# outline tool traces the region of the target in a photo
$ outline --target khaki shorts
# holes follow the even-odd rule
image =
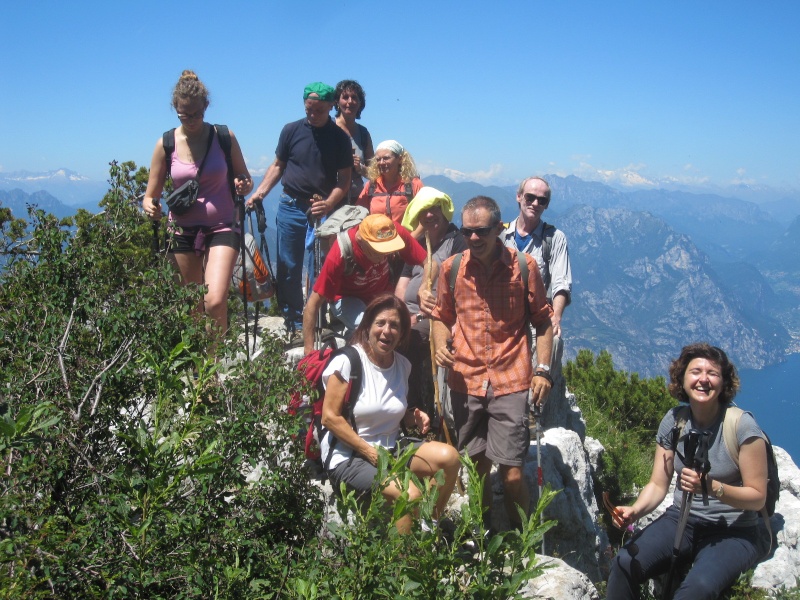
[[[487,458],[500,465],[507,466],[523,466],[530,446],[529,421],[528,390],[517,392],[495,397],[490,385],[484,398],[450,390],[453,414],[458,441],[458,448],[462,453],[465,449],[470,458],[484,452]]]

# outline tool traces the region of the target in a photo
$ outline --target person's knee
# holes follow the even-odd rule
[[[502,467],[501,470],[504,486],[507,488],[517,488],[524,484],[524,475],[522,469],[519,467]]]
[[[720,581],[719,574],[710,569],[692,569],[687,576],[681,586],[681,588],[675,595],[676,598],[684,597],[701,600],[706,599],[712,600],[718,598],[719,594],[733,581],[724,584]],[[681,592],[685,592],[685,596]]]

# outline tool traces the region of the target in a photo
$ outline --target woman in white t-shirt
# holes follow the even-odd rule
[[[345,354],[334,357],[324,371],[322,381],[326,390],[321,422],[326,431],[321,444],[322,457],[330,455],[327,473],[336,489],[342,482],[359,493],[368,493],[381,482],[377,481],[378,446],[391,449],[396,446],[402,422],[408,427],[417,426],[424,435],[431,425],[428,415],[417,408],[409,408],[407,401],[410,362],[394,350],[407,344],[410,334],[410,315],[403,301],[388,293],[377,297],[367,306],[363,317],[350,342],[357,350],[362,362],[362,384],[358,399],[350,399],[356,430],[343,414],[351,366]],[[445,506],[455,484],[460,464],[459,455],[454,447],[438,442],[424,442],[418,448],[409,465],[413,473],[421,479],[432,478],[440,469],[444,474],[444,483],[440,486],[434,517],[438,518]],[[381,489],[384,496],[390,503],[399,497],[402,491],[395,481]],[[410,531],[411,518],[408,514],[396,523],[397,530],[403,533]],[[411,499],[420,497],[421,493],[412,483],[408,491]]]

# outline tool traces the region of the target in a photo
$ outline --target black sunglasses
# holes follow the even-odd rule
[[[468,239],[474,234],[480,237],[485,237],[491,234],[497,225],[492,225],[492,226],[473,228],[461,227],[460,231],[463,236]]]
[[[549,198],[542,196],[538,196],[534,194],[529,193],[525,193],[523,196],[525,203],[530,205],[538,201],[539,206],[547,207],[549,203]]]

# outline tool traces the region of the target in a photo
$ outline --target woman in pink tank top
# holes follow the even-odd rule
[[[183,285],[192,283],[207,286],[207,291],[197,310],[206,312],[216,325],[217,335],[221,337],[228,330],[227,311],[227,297],[240,246],[239,228],[235,212],[234,200],[229,184],[227,163],[214,126],[204,121],[204,113],[209,104],[207,89],[194,72],[186,70],[182,74],[173,92],[172,103],[182,124],[174,132],[174,148],[168,164],[162,137],[156,144],[152,159],[148,184],[143,205],[146,214],[153,220],[161,220],[161,196],[166,178],[169,170],[175,188],[196,177],[200,164],[205,160],[201,176],[197,202],[185,213],[179,216],[170,213],[168,231],[172,234],[169,251],[172,262],[178,267]],[[252,189],[253,185],[236,137],[230,130],[232,166],[236,175],[234,182],[236,194],[246,196]],[[209,146],[209,135],[213,137]]]

